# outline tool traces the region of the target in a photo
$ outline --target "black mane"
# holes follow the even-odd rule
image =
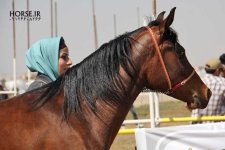
[[[96,98],[104,100],[105,99],[112,100],[116,102],[124,96],[128,96],[127,92],[129,89],[125,88],[124,82],[119,73],[120,65],[131,79],[132,77],[132,82],[136,77],[136,69],[131,59],[131,42],[130,33],[126,33],[109,42],[104,44],[97,50],[78,64],[69,69],[65,74],[57,79],[57,80],[38,89],[40,93],[43,92],[39,98],[33,101],[33,109],[36,109],[42,106],[50,99],[58,94],[63,88],[64,92],[64,116],[68,119],[69,115],[73,112],[78,112],[81,110],[80,103],[83,98],[89,105],[92,110],[95,111]]]

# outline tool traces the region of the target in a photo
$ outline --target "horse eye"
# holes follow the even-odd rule
[[[185,51],[183,47],[178,43],[177,42],[174,44],[175,48],[176,51],[179,56],[179,57],[185,55]]]
[[[185,51],[181,51],[179,55],[181,55],[181,56],[185,54]]]
[[[178,54],[179,57],[183,57],[185,55],[185,51],[183,50],[178,50],[177,54]]]

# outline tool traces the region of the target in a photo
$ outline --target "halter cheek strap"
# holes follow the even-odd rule
[[[169,88],[165,93],[166,94],[170,94],[174,92],[175,90],[184,85],[190,80],[195,73],[195,70],[193,70],[191,74],[185,79],[179,83],[172,87],[171,80],[169,76],[168,72],[165,66],[165,64],[162,57],[158,44],[154,36],[154,34],[150,27],[146,26],[148,27],[145,27],[148,31],[150,35],[154,45],[159,58],[161,64],[163,68],[164,73],[166,77],[166,78]]]
[[[185,79],[174,86],[170,89],[169,89],[164,93],[169,94],[170,94],[174,92],[175,90],[184,85],[189,81],[194,74],[195,72],[195,70],[193,70],[191,74]]]
[[[162,57],[158,44],[154,36],[154,34],[151,29],[151,28],[147,26],[146,29],[147,27],[148,32],[149,32],[154,45],[159,58],[161,64],[163,68],[164,73],[168,82],[169,89],[172,89],[172,86],[171,81],[166,68],[163,60]]]

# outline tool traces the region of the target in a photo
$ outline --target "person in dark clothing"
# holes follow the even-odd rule
[[[46,38],[41,40],[37,42],[30,48],[26,54],[26,65],[29,69],[32,72],[36,72],[38,73],[36,78],[34,82],[31,83],[27,90],[28,91],[35,89],[53,81],[54,81],[60,76],[68,70],[72,64],[72,62],[70,58],[69,57],[69,52],[64,40],[63,37],[57,37],[53,38]]]
[[[134,107],[134,105],[132,105],[130,109],[130,111],[133,117],[133,119],[137,120],[138,118],[136,111]]]
[[[6,94],[0,94],[0,100],[8,99],[8,95]],[[2,85],[0,83],[0,91],[4,91],[4,89]]]

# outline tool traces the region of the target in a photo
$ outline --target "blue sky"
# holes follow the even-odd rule
[[[176,7],[175,19],[172,26],[178,33],[180,43],[185,47],[187,56],[191,64],[194,66],[204,65],[205,61],[210,57],[219,57],[219,55],[225,52],[225,1],[221,0],[157,0],[157,14],[165,10],[167,15],[171,8]],[[70,50],[70,55],[75,65],[90,54],[95,51],[92,16],[92,0],[57,0],[58,8],[58,34],[63,36]],[[143,22],[143,17],[151,15],[152,9],[152,0],[95,0],[95,8],[97,25],[98,39],[98,46],[114,38],[114,28],[113,15],[116,14],[117,35],[127,32],[132,31],[138,28],[138,18],[139,18],[141,26]],[[11,4],[13,0],[0,0],[0,47],[0,76],[7,76],[12,77],[13,67],[13,37],[12,22],[10,19],[9,13],[12,8]],[[30,21],[30,41],[31,45],[38,40],[45,37],[50,37],[50,0],[30,0],[30,11],[40,11],[41,19],[40,21]],[[27,71],[25,64],[25,54],[27,50],[27,21],[16,21],[16,52],[17,76],[19,76]],[[15,0],[15,10],[18,11],[26,10],[26,0]],[[137,9],[139,8],[140,15],[138,16]]]

